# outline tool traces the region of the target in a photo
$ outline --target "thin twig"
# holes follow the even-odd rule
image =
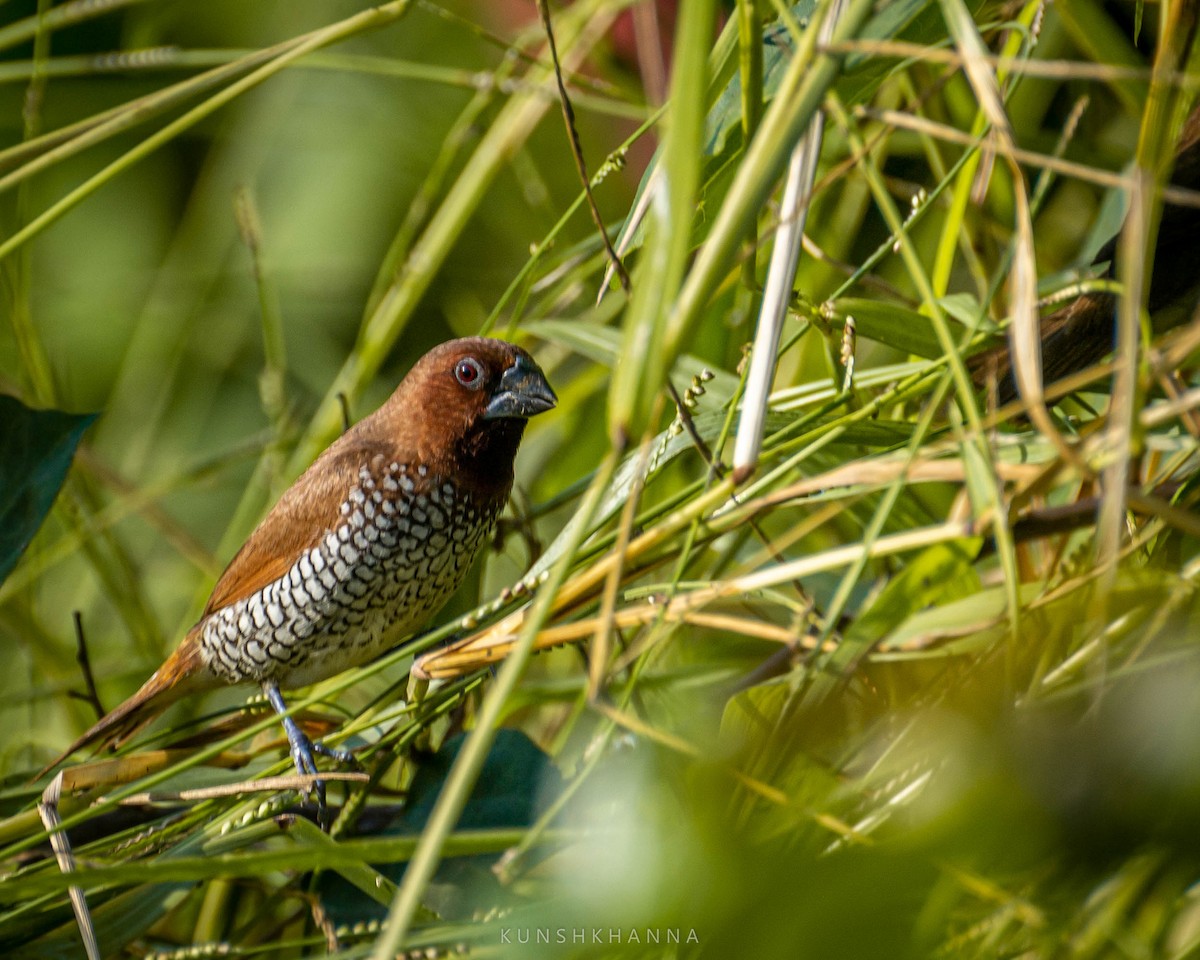
[[[340,949],[340,945],[336,931],[336,926],[324,906],[319,896],[314,894],[302,893],[301,895],[308,905],[311,917],[316,928],[320,930],[325,939],[327,952],[331,955],[337,953]]]
[[[98,719],[104,717],[106,713],[98,693],[92,668],[80,611],[76,610],[73,614],[73,618],[77,645],[77,653],[76,658],[82,673],[86,688],[86,693],[82,695],[72,690],[72,695],[89,703],[95,711]]]
[[[538,0],[537,6],[545,31],[551,56],[566,128],[574,161],[582,183],[590,213],[599,233],[607,255],[618,276],[623,290],[628,295],[631,288],[629,275],[612,244],[594,198],[578,132],[574,113],[563,78],[549,12],[547,0]]]
[[[724,477],[728,469],[724,463],[714,457],[706,442],[699,433],[690,412],[671,381],[667,379],[666,386],[675,405],[680,422],[709,468],[713,476],[720,478]]]
[[[126,796],[119,800],[119,804],[136,806],[159,802],[192,802],[236,796],[257,792],[277,792],[288,790],[306,791],[319,781],[367,782],[370,775],[360,772],[348,772],[326,771],[315,775],[307,774],[291,774],[201,788],[172,791],[145,792]]]

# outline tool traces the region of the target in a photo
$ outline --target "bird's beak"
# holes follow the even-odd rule
[[[515,418],[526,418],[546,411],[556,406],[557,398],[539,367],[531,359],[519,355],[515,362],[503,372],[499,387],[484,410],[484,419]]]

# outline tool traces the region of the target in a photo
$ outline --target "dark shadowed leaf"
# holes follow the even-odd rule
[[[125,891],[106,901],[99,897],[92,897],[92,915],[98,939],[105,950],[126,944],[143,933],[184,898],[193,885],[189,883],[173,883],[139,887],[134,890]],[[19,946],[0,940],[4,956],[13,960],[74,960],[84,955],[77,923],[64,911],[58,911],[64,922],[34,942]],[[13,926],[13,933],[21,932],[19,927]]]
[[[7,577],[40,526],[58,493],[82,433],[95,420],[96,414],[77,415],[54,410],[32,410],[13,397],[0,396],[0,583]]]
[[[525,827],[533,824],[544,807],[562,788],[562,778],[548,756],[522,732],[512,729],[500,729],[457,825],[459,830],[478,830],[503,827]],[[447,858],[443,862],[425,895],[425,905],[443,918],[467,917],[482,904],[492,907],[509,896],[490,870],[497,857],[493,854]],[[406,806],[398,813],[371,812],[359,821],[360,836],[415,836],[423,830],[466,736],[457,734],[419,768],[410,787]],[[384,918],[386,909],[336,875],[322,877],[322,902],[329,915],[341,924]],[[378,871],[395,882],[401,882],[406,863],[381,864]]]
[[[547,755],[521,731],[501,728],[488,755],[476,787],[468,800],[458,823],[459,830],[532,825],[538,813],[539,801],[556,792],[560,783],[559,774]],[[383,833],[415,834],[424,827],[466,736],[460,735],[452,738],[417,772],[409,791],[409,801],[404,811]]]

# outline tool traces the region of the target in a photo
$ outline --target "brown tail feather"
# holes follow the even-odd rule
[[[144,684],[137,692],[107,714],[69,746],[66,751],[39,772],[39,779],[81,749],[96,744],[114,749],[180,699],[193,692],[197,692],[215,686],[215,679],[207,670],[201,657],[195,632],[188,635],[180,646]]]
[[[1111,293],[1089,292],[1041,319],[1040,332],[1042,351],[1043,380],[1047,385],[1101,361],[1105,355],[1112,352],[1114,344],[1116,299]],[[1001,405],[1016,399],[1017,393],[1008,343],[969,358],[968,366],[977,387],[983,387],[993,376],[997,384],[997,399]]]

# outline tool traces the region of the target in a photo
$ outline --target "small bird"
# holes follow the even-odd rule
[[[114,747],[183,696],[232,684],[258,684],[277,713],[287,710],[279,689],[308,685],[375,658],[430,619],[455,592],[493,528],[512,488],[514,461],[528,418],[556,406],[556,397],[535,361],[520,347],[496,339],[466,338],[440,344],[421,358],[380,408],[341,435],[279,499],[219,578],[199,620],[168,659],[134,695],[103,717],[46,770],[85,746],[100,742]],[[283,719],[295,767],[302,774],[317,774],[314,751],[347,761],[350,755],[312,743],[289,716]],[[324,812],[324,787],[316,783],[318,807]]]
[[[1196,237],[1200,231],[1200,210],[1194,206],[1166,203],[1163,207],[1156,238],[1155,255],[1147,301],[1154,331],[1159,334],[1190,320],[1200,299],[1200,272],[1196,267]],[[1091,290],[1040,320],[1043,381],[1049,384],[1099,362],[1114,349],[1118,300],[1116,294]],[[1186,119],[1179,137],[1170,180],[1171,185],[1192,190],[1200,189],[1200,105]],[[995,377],[998,401],[1003,405],[1016,398],[1017,392],[1007,345],[990,349],[971,358],[970,366],[977,385],[982,386]],[[1094,264],[1107,264],[1101,276],[1114,277],[1118,237],[1111,238],[1094,257]]]

